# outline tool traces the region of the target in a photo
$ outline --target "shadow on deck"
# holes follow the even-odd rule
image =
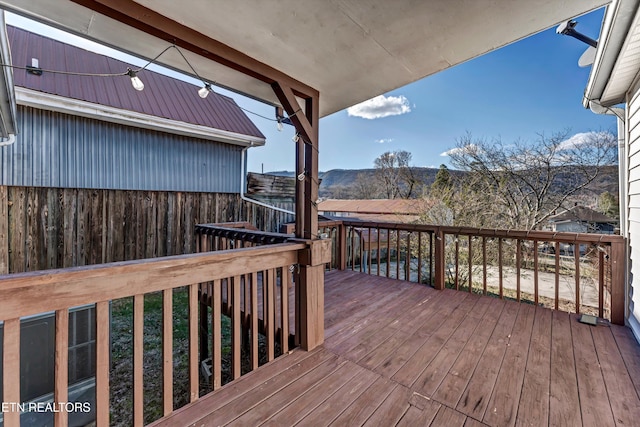
[[[332,271],[325,275],[325,344],[311,352],[295,350],[156,422],[154,426],[195,425],[370,425],[374,426],[401,425],[465,426],[550,425],[634,425],[640,417],[640,348],[628,328],[614,325],[588,326],[577,321],[577,316],[544,308],[451,290],[437,291],[429,287],[347,271]]]

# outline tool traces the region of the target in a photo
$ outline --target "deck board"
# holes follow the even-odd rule
[[[396,384],[385,378],[380,377],[369,387],[346,409],[334,420],[329,425],[334,427],[349,426],[355,425],[356,426],[362,425],[371,415],[387,398],[396,386]]]
[[[459,411],[477,420],[482,419],[489,402],[502,362],[519,308],[519,304],[506,304],[498,323],[472,376],[456,408]]]
[[[531,338],[529,345],[527,360],[516,422],[516,426],[529,426],[533,427],[548,424],[549,402],[550,369],[551,357],[551,324],[552,312],[546,309],[536,308]]]
[[[311,413],[306,416],[298,425],[313,427],[322,424],[326,425],[331,422],[340,415],[342,411],[347,409],[365,390],[375,382],[378,377],[376,374],[368,370],[363,369],[355,371],[355,375],[352,380],[347,383],[338,390],[329,398],[320,405]],[[351,365],[347,368],[353,369]]]
[[[411,386],[426,368],[430,361],[434,359],[453,333],[464,319],[465,315],[473,308],[479,297],[462,294],[464,298],[460,297],[461,300],[448,316],[438,326],[434,334],[430,336],[412,357],[393,375],[392,379],[406,386]]]
[[[483,422],[492,426],[514,426],[516,419],[519,400],[523,382],[529,343],[530,342],[535,312],[535,307],[528,305],[521,305],[505,354],[488,407],[489,409],[486,413]]]
[[[632,380],[621,356],[610,328],[600,327],[591,329],[599,362],[602,368],[602,372],[614,418],[617,425],[636,425],[640,419],[640,402]]]
[[[428,364],[424,370],[414,383],[412,389],[416,390],[426,396],[432,396],[439,387],[455,362],[461,354],[465,345],[478,328],[482,327],[479,321],[487,310],[491,300],[484,298],[480,298],[458,326],[454,333],[452,334],[443,347],[429,365]]]
[[[367,427],[393,426],[397,424],[409,408],[409,399],[411,395],[411,390],[401,385],[397,385],[395,388],[384,401],[376,410],[372,415],[363,425]]]
[[[434,399],[450,407],[455,407],[458,403],[477,365],[481,359],[480,357],[484,351],[496,325],[504,307],[504,302],[497,303],[493,302],[491,310],[487,310],[484,316],[478,323],[482,325],[470,338],[465,345],[460,355],[445,377],[439,388],[434,394]]]
[[[576,316],[529,305],[449,290],[437,291],[425,286],[358,273],[334,271],[327,273],[325,282],[326,330],[330,330],[324,345],[311,352],[295,349],[289,353],[156,422],[155,426],[192,425],[337,426],[386,425],[463,426],[634,425],[640,417],[640,347],[627,328],[616,326],[591,326],[579,323]]]
[[[573,316],[575,321],[571,322],[571,326],[579,393],[582,411],[581,412],[584,426],[602,427],[609,426],[616,426],[609,403],[603,376],[593,374],[599,370],[597,354],[590,329],[582,327],[577,321],[576,317]]]
[[[576,375],[571,334],[570,316],[568,314],[554,311],[552,317],[551,375],[549,421],[550,425],[581,425],[582,421]]]

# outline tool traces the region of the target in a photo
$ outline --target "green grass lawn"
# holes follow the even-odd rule
[[[133,297],[112,301],[112,342],[111,377],[111,417],[113,425],[131,425],[133,396],[132,385],[133,363],[132,333],[133,329]],[[145,424],[162,417],[162,293],[145,294],[144,337],[144,392]],[[173,294],[173,354],[174,408],[180,407],[189,402],[188,353],[188,294],[186,288],[176,288]],[[229,359],[230,351],[230,318],[222,316],[222,340],[223,358]],[[200,389],[201,395],[210,391],[207,383],[201,380]]]

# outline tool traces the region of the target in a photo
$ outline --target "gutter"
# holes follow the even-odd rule
[[[260,146],[265,144],[265,138],[237,133],[195,124],[168,119],[137,112],[93,103],[76,99],[68,98],[17,86],[16,91],[16,98],[19,105],[68,114],[114,123],[147,129],[165,132],[196,138],[243,146]]]
[[[14,133],[10,134],[9,133],[7,140],[3,141],[0,141],[0,147],[8,146],[13,144],[15,142],[16,138],[16,134]]]
[[[290,211],[285,209],[274,206],[246,197],[244,190],[245,186],[246,152],[252,146],[249,146],[242,149],[241,154],[241,176],[240,193],[241,199],[247,202],[270,209],[295,216],[295,212]]]
[[[593,100],[601,100],[627,36],[631,25],[634,21],[639,2],[638,0],[614,0],[607,7],[603,21],[595,59],[583,97],[583,106],[589,109],[589,102]],[[623,99],[617,100],[607,100],[606,105],[614,105],[624,101]]]

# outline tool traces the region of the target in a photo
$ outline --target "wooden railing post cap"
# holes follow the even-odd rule
[[[299,262],[301,265],[312,266],[316,266],[325,264],[331,262],[332,254],[332,243],[330,239],[325,239],[313,240],[292,238],[288,240],[288,242],[297,243],[303,243],[308,246],[299,252]]]

